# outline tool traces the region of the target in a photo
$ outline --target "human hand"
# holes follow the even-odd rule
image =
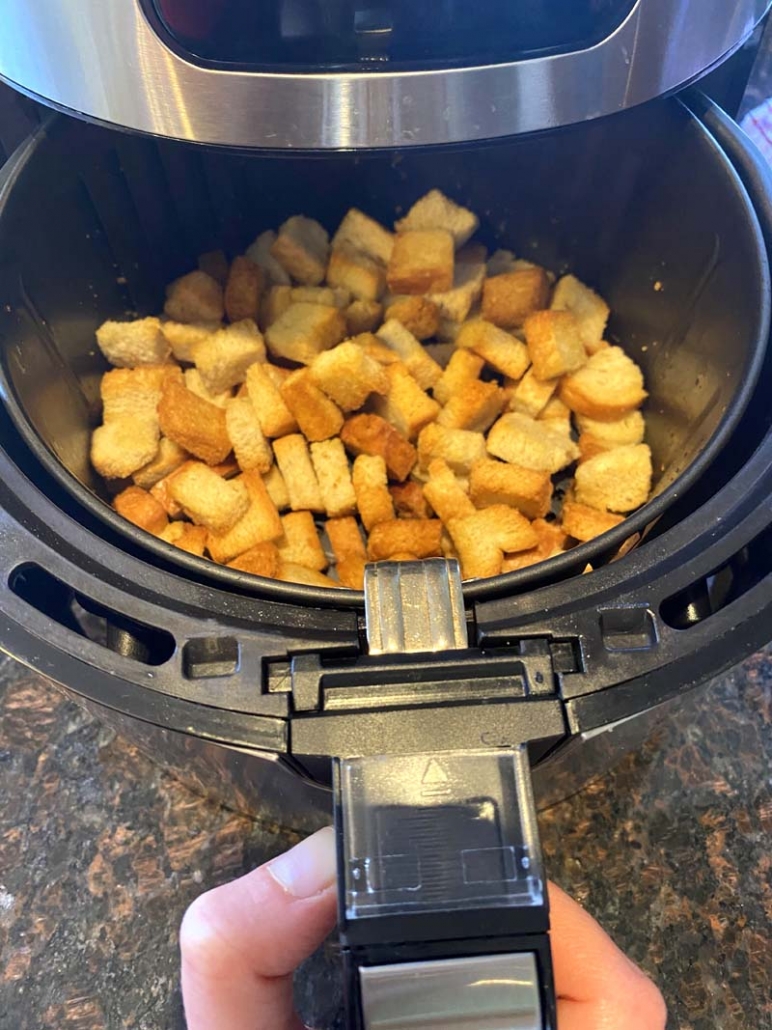
[[[333,830],[326,828],[250,874],[199,896],[185,913],[180,934],[183,997],[189,1030],[303,1030],[292,1007],[292,972],[320,945],[334,925],[336,913],[336,856]],[[551,940],[558,1005],[558,1030],[665,1030],[666,1012],[662,997],[652,982],[619,950],[592,917],[556,886],[550,884]]]

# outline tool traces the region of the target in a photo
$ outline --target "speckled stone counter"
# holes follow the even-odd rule
[[[245,872],[292,841],[198,797],[78,709],[45,682],[7,660],[0,667],[0,1023],[3,1030],[180,1030],[184,1027],[178,987],[177,928],[185,906],[199,891]],[[599,918],[622,947],[654,976],[668,998],[672,1027],[684,1030],[766,1030],[772,1026],[772,647],[691,698],[645,747],[582,793],[542,814],[541,827],[549,874]],[[330,944],[300,973],[297,998],[307,1018],[324,1030],[340,1026],[337,993],[320,987],[328,967],[336,961]]]

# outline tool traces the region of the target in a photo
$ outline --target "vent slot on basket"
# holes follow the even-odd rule
[[[159,666],[168,661],[175,652],[175,640],[171,633],[157,627],[152,627],[127,616],[113,611],[79,593],[67,584],[36,564],[28,563],[15,568],[9,578],[9,587],[14,594],[40,612],[72,632],[113,652],[146,665]]]

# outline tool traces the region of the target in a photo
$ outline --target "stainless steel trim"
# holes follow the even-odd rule
[[[134,0],[3,0],[0,39],[0,76],[31,94],[69,110],[130,129],[209,144],[257,147],[321,149],[410,146],[479,140],[580,122],[630,107],[670,91],[696,77],[742,43],[770,6],[770,0],[639,0],[622,26],[600,44],[582,51],[498,65],[428,71],[345,74],[259,74],[201,68],[172,52],[159,38]]]

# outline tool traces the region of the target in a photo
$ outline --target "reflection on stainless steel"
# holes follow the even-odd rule
[[[4,0],[0,52],[0,76],[30,93],[68,109],[132,129],[211,144],[281,148],[338,148],[422,145],[484,139],[579,122],[636,105],[690,81],[740,44],[771,5],[769,0],[639,0],[626,20],[609,38],[586,50],[497,65],[427,71],[324,74],[262,74],[201,68],[169,50],[151,28],[135,0]]]

